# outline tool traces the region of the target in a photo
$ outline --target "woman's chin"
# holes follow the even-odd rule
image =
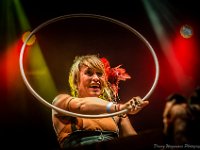
[[[93,92],[89,95],[92,97],[99,97],[101,93],[99,92]]]

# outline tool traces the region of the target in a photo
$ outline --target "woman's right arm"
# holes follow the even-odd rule
[[[55,97],[52,103],[53,105],[60,108],[65,110],[69,110],[69,102],[74,98],[67,94],[59,94],[59,95]]]
[[[97,97],[89,97],[79,98],[71,97],[70,95],[66,94],[61,94],[57,96],[53,102],[53,106],[54,104],[55,106],[65,110],[77,113],[95,115],[107,113],[111,113],[125,109],[128,109],[128,114],[135,114],[137,113],[144,107],[148,104],[148,101],[142,101],[141,98],[137,97],[136,97],[140,102],[140,107],[133,109],[133,105],[132,104],[134,101],[134,99],[129,100],[129,101],[124,104],[120,104],[120,106],[119,108],[119,104],[113,104],[110,102]]]
[[[96,97],[89,97],[81,98],[71,97],[70,95],[66,94],[61,94],[57,96],[56,96],[52,104],[55,106],[65,110],[77,113],[86,114],[95,115],[99,114],[108,113],[110,112],[111,113],[117,111],[115,110],[115,106],[113,103],[111,106],[109,101],[106,101],[100,98]],[[108,105],[110,105],[109,107],[109,112],[108,111]]]

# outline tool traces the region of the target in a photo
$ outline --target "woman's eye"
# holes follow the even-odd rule
[[[85,74],[89,76],[93,76],[95,73],[98,77],[102,77],[103,75],[103,73],[101,72],[93,72],[95,71],[88,69],[90,70],[86,70]]]
[[[87,70],[85,74],[89,75],[90,76],[94,75],[93,74],[93,73],[91,70]]]
[[[96,73],[98,77],[102,77],[103,73],[102,72],[98,72]]]

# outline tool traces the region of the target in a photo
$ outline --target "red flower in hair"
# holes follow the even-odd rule
[[[119,96],[118,95],[118,91],[119,87],[118,88],[119,81],[122,81],[120,80],[124,81],[131,78],[131,77],[127,72],[126,74],[126,70],[122,68],[119,68],[123,65],[118,65],[117,67],[111,68],[110,65],[109,61],[104,57],[102,58],[101,59],[102,63],[103,62],[105,69],[105,70],[107,77],[108,81],[111,85],[111,87],[114,93],[115,97]]]

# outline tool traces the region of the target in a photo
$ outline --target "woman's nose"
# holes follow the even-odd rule
[[[97,74],[93,74],[93,80],[98,81],[99,79],[98,75]]]

